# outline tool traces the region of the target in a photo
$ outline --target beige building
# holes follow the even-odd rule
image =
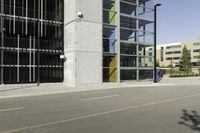
[[[179,42],[175,43],[161,44],[157,46],[157,61],[159,61],[160,68],[161,67],[169,67],[173,66],[174,67],[178,67],[179,65],[180,59],[182,55],[182,51],[184,47],[185,46],[186,46],[191,55],[191,61],[194,66],[197,66],[198,58],[200,51],[200,40],[197,40],[193,41],[187,41]],[[148,55],[152,55],[153,51],[153,47],[150,47],[146,49],[146,51]],[[154,62],[151,59],[146,61],[149,63]]]

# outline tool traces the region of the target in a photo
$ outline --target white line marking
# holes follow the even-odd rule
[[[163,91],[168,91],[170,89],[163,89],[159,90],[152,90],[148,92],[151,93]]]
[[[96,97],[86,99],[82,99],[79,101],[84,101],[95,100],[109,98],[118,97],[120,95],[110,95],[108,96]]]
[[[0,112],[4,112],[11,111],[24,109],[24,107],[17,107],[19,108],[14,108],[4,109],[0,110]]]
[[[52,122],[41,124],[30,126],[14,129],[9,130],[1,132],[0,133],[10,133],[19,132],[32,129],[36,128],[40,128],[42,127],[55,125],[59,124],[66,123],[70,122],[84,119],[89,118],[101,116],[110,114],[124,111],[128,110],[141,108],[145,107],[149,107],[155,105],[171,102],[172,102],[185,99],[195,97],[200,96],[200,93],[195,94],[176,98],[168,99],[158,102],[154,102],[138,105],[131,106],[117,109],[113,110],[107,111],[91,114],[81,116],[69,119],[58,121]]]

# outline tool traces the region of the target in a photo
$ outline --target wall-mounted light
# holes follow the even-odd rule
[[[65,55],[60,55],[60,59],[66,61],[66,59]]]
[[[79,11],[77,14],[79,18],[83,18],[83,16],[82,12]]]

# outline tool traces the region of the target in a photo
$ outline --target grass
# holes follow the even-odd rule
[[[183,77],[181,78],[186,77],[198,77],[200,75],[171,75],[168,77],[173,78],[180,78]]]

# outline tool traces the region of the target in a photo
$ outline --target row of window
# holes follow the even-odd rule
[[[172,51],[170,52],[166,52],[167,56],[169,54],[180,54],[182,52],[180,51]]]
[[[166,49],[170,49],[181,48],[181,45],[176,45],[172,46],[167,46]]]
[[[12,17],[5,17],[1,18],[4,20],[4,34],[8,34],[9,37],[9,34],[19,34],[21,37],[26,36],[33,36],[39,33],[40,31],[41,36],[54,39],[56,38],[60,38],[62,35],[62,24],[60,23],[56,23],[56,24],[52,22],[53,23],[48,22],[50,23],[42,22],[44,23],[39,22],[36,20],[27,20],[27,21],[24,19],[18,18],[14,20]]]
[[[166,58],[166,60],[180,60],[180,57],[168,57],[170,58]],[[193,56],[193,59],[200,59],[200,56]]]
[[[32,49],[37,49],[38,47],[38,41],[40,41],[40,47],[39,47],[40,49],[49,50],[59,50],[57,51],[63,50],[63,42],[61,38],[54,39],[52,38],[40,38],[40,40],[38,40],[38,38],[34,36],[30,36],[25,38],[26,37],[21,38],[21,36],[11,35],[9,36],[4,36],[4,41],[3,46],[7,48],[8,49],[13,49],[18,48],[18,42],[19,44],[19,49],[20,47],[23,51],[31,48]],[[1,41],[1,37],[0,39]]]
[[[181,51],[173,51],[169,52],[166,52],[167,56],[169,54],[181,54]],[[196,49],[194,50],[192,51],[194,52],[200,52],[200,49]],[[190,51],[191,50],[187,51],[190,52]]]
[[[139,70],[139,74],[137,77],[137,70],[129,70],[121,69],[120,72],[120,78],[122,81],[125,80],[135,80],[140,79],[138,80],[151,79],[152,81],[153,77],[153,70]],[[111,81],[110,77],[109,79],[107,75],[110,75],[112,73],[116,73],[117,69],[115,68],[111,69],[113,70],[111,72],[108,68],[104,68],[103,71],[103,81],[106,82],[116,82],[116,79],[113,78]],[[111,76],[115,77],[118,75],[113,75]]]
[[[5,84],[22,83],[28,83],[32,82],[33,83],[37,82],[38,77],[37,72],[37,66],[36,68],[22,67],[16,68],[18,67],[4,67],[3,76],[3,83]],[[40,70],[40,81],[41,83],[58,82],[62,82],[63,80],[63,68],[53,67],[55,68],[41,67]],[[1,81],[1,76],[0,79]],[[1,74],[1,70],[0,72]],[[19,76],[18,74],[19,72]]]
[[[167,60],[180,60],[180,57],[169,57],[167,58],[165,59]]]
[[[198,43],[194,43],[193,46],[200,46],[200,42]]]

